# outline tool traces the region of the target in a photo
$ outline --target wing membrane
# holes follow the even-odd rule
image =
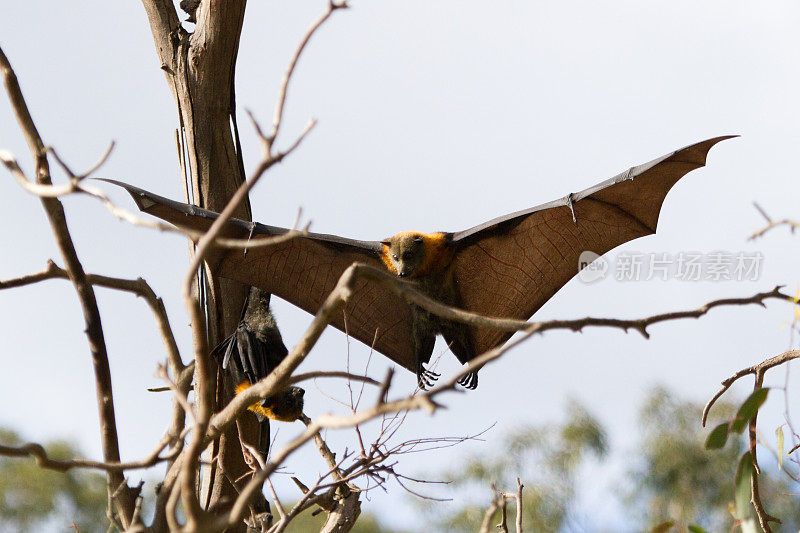
[[[601,255],[626,242],[655,232],[662,204],[668,192],[677,181],[690,171],[705,165],[707,153],[714,144],[730,137],[718,137],[689,146],[645,164],[633,168],[586,190],[549,203],[502,217],[453,235],[459,247],[453,267],[465,309],[489,316],[527,320],[579,271],[579,256],[585,250]],[[477,354],[506,342],[513,334],[495,330],[474,328]]]
[[[375,241],[360,241],[337,236],[312,233],[268,246],[249,249],[246,254],[241,249],[217,250],[209,255],[209,263],[222,276],[260,288],[285,300],[312,314],[316,313],[335,286],[342,273],[355,261],[366,263],[381,269],[385,268],[378,255],[381,244]],[[363,279],[358,281],[351,297],[344,307],[343,313],[332,320],[331,325],[379,351],[397,363],[413,371],[416,369],[411,341],[411,328],[410,307],[392,291],[373,281]],[[203,231],[207,230],[218,216],[215,212],[173,201],[125,183],[109,180],[103,180],[123,187],[130,193],[141,210],[180,227]],[[254,241],[285,234],[289,229],[232,219],[223,230],[225,235],[236,237],[252,237]]]

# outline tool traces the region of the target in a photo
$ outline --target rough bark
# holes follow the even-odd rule
[[[328,517],[320,533],[347,533],[353,528],[361,512],[360,503],[360,494],[356,492],[350,492],[349,495],[341,499],[333,511],[328,513]]]
[[[189,33],[181,26],[173,4],[168,0],[143,0],[162,68],[178,108],[181,127],[184,133],[189,173],[195,204],[220,212],[245,178],[237,141],[231,128],[231,118],[235,119],[234,72],[246,2],[242,0],[225,0],[201,3],[196,12],[197,21],[194,32]],[[216,457],[217,461],[205,471],[202,479],[201,502],[205,507],[216,507],[221,501],[234,499],[237,493],[229,480],[238,479],[247,471],[235,427],[228,430],[208,450],[208,460]],[[219,278],[207,268],[207,287],[208,344],[213,347],[223,340],[237,325],[247,289],[244,285]],[[221,372],[217,371],[216,396],[217,408],[222,407],[229,399]],[[258,428],[248,416],[243,418],[243,434],[250,442],[258,442]],[[251,220],[250,205],[244,202],[234,214],[238,219]],[[216,465],[220,465],[227,475],[221,475]],[[260,508],[266,505],[261,496]]]

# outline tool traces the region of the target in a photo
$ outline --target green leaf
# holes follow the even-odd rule
[[[709,435],[706,441],[705,446],[706,449],[718,449],[723,448],[727,441],[729,425],[728,423],[722,423],[715,427]]]
[[[708,533],[705,529],[700,526],[694,525],[690,525],[689,524],[688,529],[691,533]]]
[[[730,430],[737,433],[741,433],[744,429],[749,421],[757,414],[758,410],[765,401],[769,390],[768,388],[761,388],[754,391],[743,403],[737,413],[736,417],[732,423]]]
[[[782,430],[782,426],[779,426],[776,430],[777,446],[777,450],[778,464],[779,470],[782,470],[783,459],[784,453],[784,435]]]
[[[748,450],[742,457],[737,468],[735,479],[735,507],[736,517],[741,523],[742,531],[756,531],[750,527],[755,527],[751,510],[751,477],[754,472],[751,454]]]
[[[653,527],[650,533],[665,533],[669,531],[675,523],[672,521],[665,521]]]

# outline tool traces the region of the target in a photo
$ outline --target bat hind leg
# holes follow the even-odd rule
[[[457,383],[465,388],[465,389],[472,390],[476,389],[478,385],[478,376],[477,372],[471,372],[458,380]]]
[[[450,324],[441,332],[448,343],[450,349],[460,362],[466,364],[477,356],[475,351],[471,333],[467,328],[462,325]],[[473,390],[477,388],[478,384],[477,369],[461,378],[456,382],[468,390]]]
[[[434,385],[440,376],[440,374],[424,368],[423,363],[418,361],[417,369],[417,373],[418,385],[421,390],[427,390]]]
[[[412,345],[414,346],[415,364],[415,369],[418,381],[418,387],[422,390],[428,390],[428,388],[433,387],[440,374],[424,368],[424,364],[429,362],[434,348],[436,336],[435,332],[430,322],[422,312],[418,312],[414,314],[412,330]]]

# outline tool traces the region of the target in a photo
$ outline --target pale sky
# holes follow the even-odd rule
[[[459,0],[383,2],[352,1],[352,9],[337,13],[312,41],[291,85],[282,142],[286,147],[312,116],[320,123],[301,148],[263,180],[251,197],[255,219],[271,225],[290,226],[300,206],[315,231],[368,239],[379,239],[405,229],[454,231],[580,190],[631,167],[711,136],[741,134],[711,150],[707,167],[687,175],[666,198],[657,235],[637,240],[606,255],[613,267],[621,254],[764,254],[756,281],[605,280],[589,285],[573,279],[534,318],[635,317],[695,307],[715,298],[747,296],[783,283],[793,292],[798,284],[798,240],[779,230],[754,243],[746,237],[764,222],[751,203],[757,200],[774,218],[799,217],[795,154],[800,135],[800,5],[786,1],[479,2]],[[449,407],[432,418],[420,413],[409,416],[401,438],[473,434],[497,422],[481,443],[403,458],[399,471],[425,477],[472,451],[491,448],[518,422],[558,422],[568,397],[580,399],[607,425],[615,452],[609,466],[588,471],[581,511],[597,517],[598,527],[614,522],[613,484],[627,467],[637,439],[637,409],[648,390],[658,383],[697,401],[706,401],[729,374],[787,349],[791,306],[774,301],[770,306],[719,310],[700,320],[654,326],[650,340],[617,331],[560,332],[533,339],[482,371],[479,390],[443,398]],[[98,176],[117,178],[175,199],[182,197],[173,137],[177,115],[157,59],[144,11],[139,3],[30,1],[6,3],[0,22],[0,42],[14,67],[43,138],[77,169],[89,167],[115,138],[118,148]],[[73,437],[92,458],[100,457],[94,385],[79,303],[69,283],[53,281],[0,293],[0,376],[0,424],[19,430],[28,440]],[[71,197],[63,201],[79,255],[87,272],[146,279],[165,302],[185,359],[190,353],[189,330],[177,287],[187,264],[187,245],[181,238],[119,223],[95,200]],[[111,362],[123,460],[138,459],[148,452],[167,424],[169,397],[144,391],[157,383],[153,370],[166,357],[148,308],[133,296],[97,289]],[[243,109],[250,108],[265,122],[270,118],[279,81],[296,43],[326,2],[251,2],[248,6],[237,68],[237,97],[246,168],[254,168],[260,155]],[[61,262],[42,208],[8,176],[0,180],[0,280],[40,270],[49,257]],[[301,369],[342,369],[350,352],[351,369],[363,369],[369,350],[330,329]],[[307,383],[307,415],[342,411],[343,382]],[[401,489],[392,484],[390,496],[377,493],[363,506],[395,524],[414,528],[414,515],[386,511],[408,508]],[[25,171],[33,167],[5,97],[0,104],[0,147],[16,152]],[[312,317],[280,301],[273,305],[286,343],[292,346]],[[287,468],[309,479],[325,467],[314,450],[294,455]],[[773,395],[760,421],[764,435],[773,435],[784,411],[781,394]],[[332,446],[354,448],[352,431],[330,434]],[[401,371],[394,395],[411,392],[415,376]],[[390,362],[375,354],[368,372],[379,379]],[[285,500],[298,497],[292,483],[282,477],[276,483]],[[279,443],[302,431],[298,424],[280,424]],[[118,204],[134,209],[126,194],[107,187]],[[452,372],[455,359],[447,353],[440,368]],[[786,374],[778,370],[770,379],[781,386]]]

